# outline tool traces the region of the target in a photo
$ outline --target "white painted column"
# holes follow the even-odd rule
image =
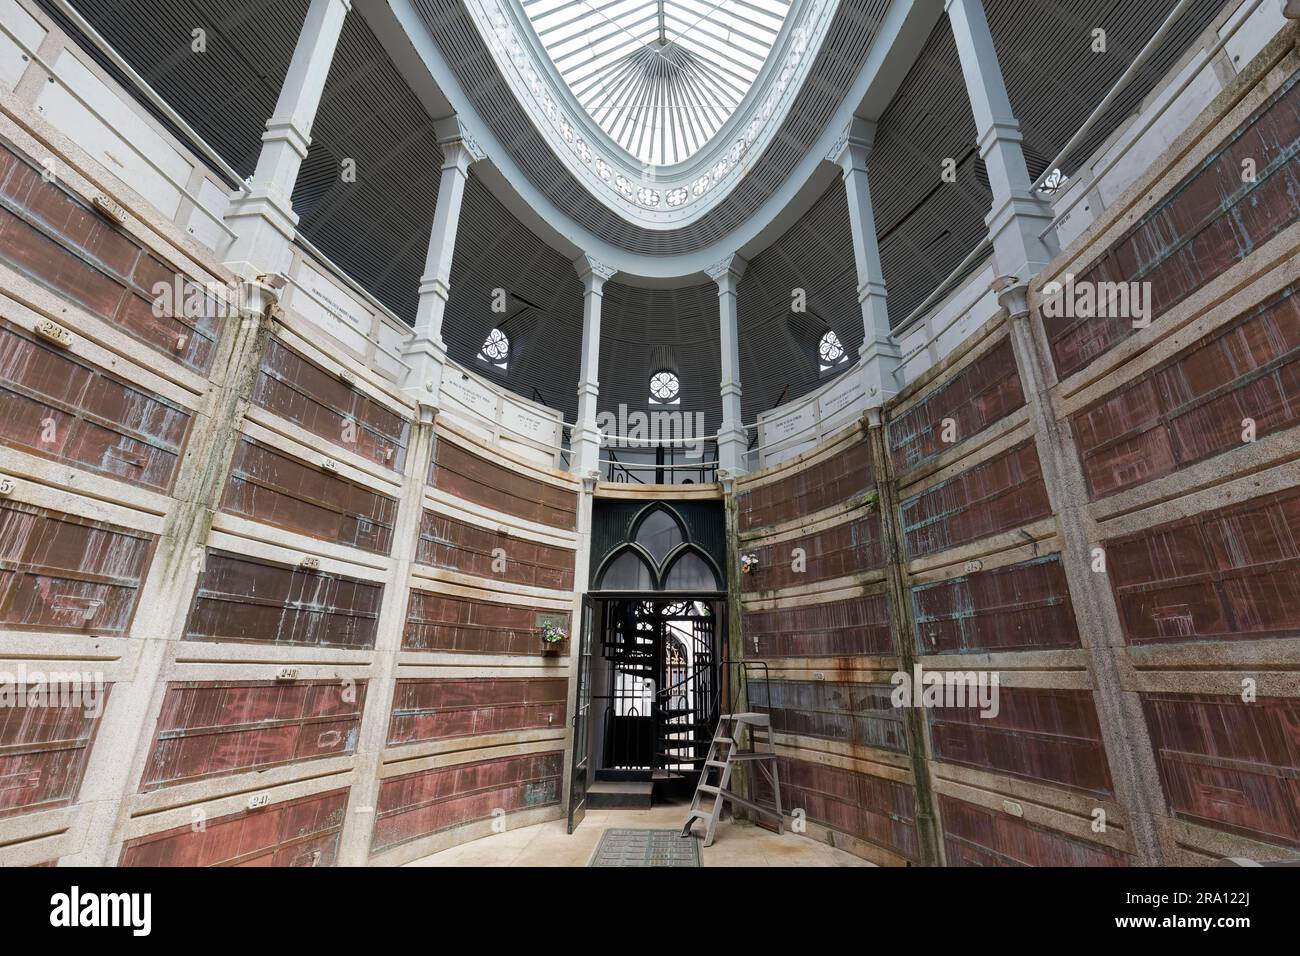
[[[419,404],[437,408],[442,375],[446,360],[446,349],[441,332],[449,291],[450,273],[469,166],[485,156],[473,138],[453,117],[436,124],[443,161],[434,220],[432,225],[424,269],[419,286],[419,296],[413,337],[404,349],[404,358],[409,367],[403,390]]]
[[[881,406],[899,391],[895,373],[901,363],[901,349],[891,334],[887,302],[887,293],[880,257],[867,166],[874,140],[876,123],[855,117],[829,157],[841,167],[846,192],[858,283],[858,294],[864,331],[858,366],[854,372],[862,382],[867,407]]]
[[[289,268],[298,219],[290,202],[296,179],[311,142],[310,134],[346,15],[351,10],[351,0],[312,0],[273,114],[262,137],[263,145],[248,192],[233,201],[225,221],[237,235],[225,256],[228,267],[245,277],[284,272]]]
[[[738,285],[747,263],[738,255],[733,255],[708,268],[707,272],[718,285],[721,358],[721,392],[722,418],[718,436],[718,449],[720,478],[730,479],[745,472],[746,437],[742,424],[742,392],[739,367],[737,296]]]
[[[1058,252],[1050,206],[1035,196],[1021,146],[1023,137],[1011,107],[990,30],[981,0],[945,0],[975,121],[980,154],[985,163],[993,197],[992,209],[986,220],[999,273],[1027,281],[1039,273]]]
[[[571,471],[585,479],[599,472],[601,436],[597,424],[601,333],[600,329],[602,294],[604,283],[615,274],[615,270],[585,254],[574,262],[583,286],[583,326],[578,390],[577,421],[571,437]]]

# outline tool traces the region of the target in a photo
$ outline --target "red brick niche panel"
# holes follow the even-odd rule
[[[576,554],[570,549],[542,544],[439,514],[426,509],[422,516],[416,562],[491,580],[566,591],[573,589]]]
[[[54,691],[54,684],[41,686],[5,687],[0,695],[0,818],[68,806],[75,801],[81,785],[90,749],[112,686],[86,687],[67,686],[68,695],[37,699],[32,707],[32,694]],[[23,695],[24,706],[4,695],[10,692]],[[76,696],[81,691],[89,696]]]
[[[1050,505],[1033,439],[1013,447],[902,502],[900,511],[908,557],[915,558],[935,554],[973,541],[1032,523],[1051,514]]]
[[[516,466],[493,462],[451,441],[440,439],[437,443],[429,479],[432,485],[457,497],[502,512],[561,529],[572,530],[576,527],[577,493],[545,481],[529,477]]]
[[[926,709],[934,759],[1101,796],[1112,796],[1113,790],[1092,691],[1076,690],[998,687],[997,714],[985,717],[979,706],[930,707]]]
[[[491,759],[423,771],[387,779],[381,784],[371,853],[377,853],[389,848],[463,824],[493,818],[495,810],[508,813],[559,805],[562,787],[563,750]]]
[[[916,808],[914,789],[905,784],[821,763],[781,756],[777,761],[783,808],[787,814],[801,809],[808,820],[879,846],[914,862],[919,861],[919,839],[915,822]],[[752,774],[759,800],[769,803],[772,798],[771,787],[761,772]]]
[[[1300,847],[1300,700],[1293,698],[1260,698],[1248,704],[1238,696],[1147,694],[1141,696],[1168,805],[1175,816],[1213,828],[1291,847]]]
[[[744,611],[743,630],[746,656],[752,658],[886,656],[895,653],[886,597],[879,593],[821,604],[756,611]]]
[[[0,143],[0,261],[158,351],[202,374],[211,367],[221,320],[212,304],[186,312],[183,301],[178,309],[174,294],[157,309],[157,284],[175,289],[179,275],[183,290],[193,281],[160,259],[123,230],[116,227],[56,182],[43,182],[41,169]]]
[[[387,743],[391,745],[538,729],[566,729],[567,680],[563,678],[490,678],[486,679],[403,679],[397,681]]]
[[[752,487],[737,496],[737,505],[740,528],[743,532],[804,517],[864,494],[875,487],[874,472],[870,450],[865,440],[858,439],[847,448],[823,461],[775,481]]]
[[[756,710],[770,714],[772,728],[778,733],[826,739],[864,748],[875,748],[900,753],[908,752],[903,723],[904,712],[891,703],[892,685],[837,682],[772,680],[752,685],[747,698],[748,704]]]
[[[36,455],[111,476],[160,491],[171,489],[192,416],[180,407],[139,387],[132,386],[0,319],[0,442]]]
[[[948,866],[1007,867],[1116,867],[1129,865],[1130,861],[1127,855],[1107,847],[1091,843],[1001,812],[982,807],[945,795],[939,795],[939,806],[944,832],[945,859]]]
[[[367,649],[374,647],[384,585],[304,568],[288,566],[208,549],[185,629],[185,640],[274,644],[278,645]]]
[[[208,819],[202,831],[188,825],[128,841],[124,846],[119,865],[126,867],[192,867],[227,866],[313,867],[328,866],[335,864],[348,798],[348,789],[340,789],[319,795],[278,803],[268,807]]]
[[[919,654],[1040,650],[1081,646],[1071,601],[1059,554],[911,588]]]
[[[271,339],[263,356],[251,401],[291,421],[313,434],[339,445],[379,465],[400,472],[405,460],[410,423],[359,389],[327,371],[276,339]]]
[[[882,567],[884,562],[878,506],[872,512],[859,514],[851,520],[799,537],[759,547],[740,546],[743,552],[758,556],[758,565],[755,570],[742,576],[741,584],[744,591],[750,593],[790,587],[850,576]],[[795,550],[802,549],[802,556]]]
[[[258,681],[169,683],[141,787],[142,792],[197,780],[355,752],[365,694],[365,681],[343,681],[279,682]]]
[[[1300,424],[1300,299],[1289,289],[1070,419],[1092,500],[1136,486],[1245,445],[1243,421],[1253,420],[1256,439]]]
[[[1125,639],[1129,644],[1166,643],[1213,640],[1234,641],[1300,636],[1300,488],[1296,488],[1160,525],[1129,536],[1104,542],[1110,583],[1119,609]]]
[[[436,651],[481,654],[536,655],[542,650],[538,621],[539,612],[532,607],[456,597],[412,588],[410,594],[402,645],[405,650]],[[562,617],[564,631],[570,634],[569,615],[555,612],[544,612],[547,617]]]
[[[17,630],[82,633],[109,636],[127,635],[157,539],[153,535],[19,502],[0,500],[0,626]]]
[[[929,395],[889,424],[887,433],[892,463],[896,472],[901,474],[955,447],[1024,405],[1024,395],[1009,336],[959,373],[932,390]],[[944,441],[945,419],[952,421],[952,441]]]
[[[222,510],[289,531],[379,554],[390,554],[398,500],[324,471],[244,436],[238,443],[221,506]]]
[[[1300,218],[1300,174],[1295,156],[1300,147],[1300,77],[1297,73],[1236,129],[1219,151],[1199,165],[1075,282],[1149,282],[1151,317],[1156,318],[1239,262]],[[1133,334],[1132,316],[1095,318],[1044,318],[1045,328],[1059,376],[1064,379]],[[1255,164],[1256,179],[1247,182],[1242,174],[1244,159]]]

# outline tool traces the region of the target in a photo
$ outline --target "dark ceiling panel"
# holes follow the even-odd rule
[[[845,188],[838,177],[807,213],[797,223],[749,264],[739,286],[738,315],[744,419],[752,423],[759,413],[815,389],[827,380],[819,372],[816,348],[824,332],[834,330],[851,357],[855,357],[863,336]],[[803,290],[804,313],[792,313],[796,289]]]
[[[679,412],[703,415],[706,432],[715,433],[722,417],[719,390],[721,379],[717,286],[712,282],[671,290],[648,290],[612,282],[605,285],[601,316],[602,326],[599,410],[619,414],[621,404],[629,412],[649,412],[649,379],[663,353],[656,346],[665,343],[681,383]]]
[[[442,161],[432,121],[363,19],[354,13],[347,17],[312,131],[312,143],[293,195],[293,207],[300,217],[299,229],[313,244],[404,320],[413,322],[418,300],[418,282],[423,270],[437,198]],[[345,159],[355,161],[355,182],[343,176]]]
[[[576,392],[582,324],[582,285],[572,264],[519,222],[471,172],[468,182],[451,270],[449,299],[444,317],[443,333],[451,358],[527,396],[561,410],[570,422],[576,417]],[[510,340],[509,374],[504,375],[476,360],[479,349],[493,327],[501,327]],[[496,288],[505,291],[505,313],[493,312]]]
[[[404,320],[413,322],[441,163],[428,116],[355,10],[347,19],[294,198],[304,234]],[[892,320],[901,322],[984,236],[990,197],[949,24],[942,19],[879,124],[869,170]],[[309,0],[74,0],[77,8],[240,175],[250,175]],[[471,366],[486,332],[503,320],[514,345],[506,386],[575,415],[582,290],[571,264],[519,223],[471,173],[462,215],[444,331],[452,357]],[[800,221],[749,264],[739,294],[741,368],[746,422],[778,400],[803,395],[822,382],[808,344],[820,328],[833,328],[852,356],[863,337],[843,187],[837,180]],[[1012,102],[1024,130],[1027,156],[1034,174],[1065,144],[1167,14],[1175,0],[985,0]],[[683,410],[704,412],[711,429],[720,417],[716,294],[712,285],[654,292],[614,283],[606,289],[601,377],[603,409],[644,408],[650,366],[670,360],[683,380]],[[799,108],[750,175],[691,244],[728,232],[780,184],[834,112],[886,6],[883,0],[856,0],[844,6]],[[439,42],[455,49],[458,74],[485,113],[504,118],[499,134],[556,200],[612,240],[635,246],[625,221],[594,202],[547,153],[506,89],[455,0],[419,0],[423,10],[437,12]],[[1116,129],[1222,7],[1221,0],[1199,0],[1180,20],[1155,57],[1070,159],[1067,172]],[[808,313],[789,313],[792,288],[808,291]],[[504,317],[490,311],[495,287],[512,294]],[[957,184],[939,182],[940,161],[958,160]],[[1091,53],[1092,28],[1107,29],[1108,52]],[[343,182],[339,163],[347,157],[357,160],[357,182]],[[208,30],[207,52],[191,52],[191,30]],[[670,234],[650,251],[672,251],[687,240]]]
[[[255,166],[267,118],[272,114],[310,0],[74,0],[74,6],[140,75],[242,176],[251,175]],[[206,51],[196,54],[192,49],[194,29],[206,31]],[[43,2],[44,9],[74,35],[56,9]],[[102,66],[114,72],[106,61],[96,56]]]

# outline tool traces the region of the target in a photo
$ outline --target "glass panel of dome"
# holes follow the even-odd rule
[[[758,76],[793,2],[790,0],[523,0],[522,7],[556,68],[580,104],[611,138],[638,160],[653,165],[670,165],[684,161],[709,142],[740,104]]]

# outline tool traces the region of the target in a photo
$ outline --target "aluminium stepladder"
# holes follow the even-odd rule
[[[705,821],[706,829],[703,847],[712,845],[724,801],[739,805],[756,812],[775,817],[779,835],[784,832],[777,758],[771,743],[769,716],[762,713],[721,714],[716,732],[710,746],[681,836],[689,837],[696,819]],[[734,764],[742,762],[751,764],[765,775],[771,784],[774,797],[774,806],[763,805],[741,797],[728,789]],[[750,750],[740,750],[741,735],[746,727],[750,728]],[[765,729],[765,750],[759,750],[753,729]],[[702,795],[713,799],[712,811],[701,809]],[[712,771],[719,775],[716,783],[708,782]]]

